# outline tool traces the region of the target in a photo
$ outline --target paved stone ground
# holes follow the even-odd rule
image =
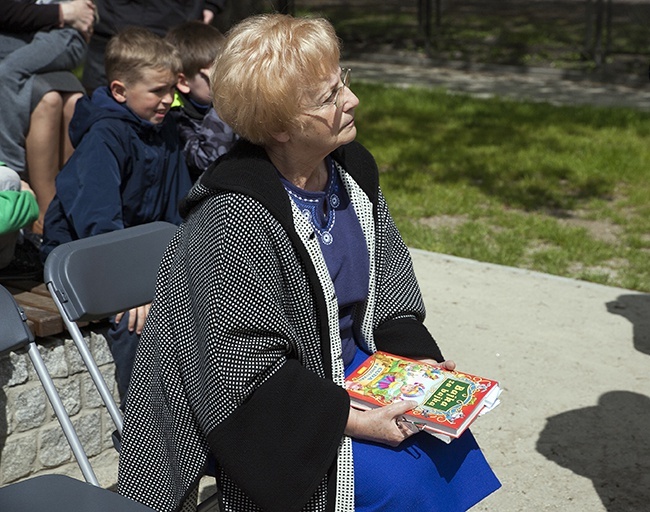
[[[574,72],[565,72],[544,68],[524,68],[490,65],[470,65],[459,63],[447,63],[443,65],[427,59],[406,55],[360,55],[354,59],[345,60],[344,65],[352,68],[352,79],[383,82],[402,87],[412,86],[445,88],[451,93],[467,94],[477,97],[495,97],[546,102],[556,105],[590,105],[627,107],[650,112],[650,81],[647,77],[629,76],[618,76],[615,81],[598,81],[592,76]]]
[[[472,428],[486,456],[504,486],[471,510],[478,512],[648,512],[650,505],[650,295],[581,281],[418,250],[411,251],[427,309],[427,325],[448,358],[455,360],[461,369],[499,379],[503,389],[501,406],[478,420]]]

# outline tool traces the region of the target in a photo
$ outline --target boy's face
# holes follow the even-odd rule
[[[189,88],[189,94],[191,98],[199,104],[208,105],[211,103],[211,93],[209,81],[209,69],[201,69],[194,77],[187,79],[187,85]]]
[[[141,79],[131,84],[115,81],[111,83],[111,90],[115,99],[119,102],[124,103],[139,117],[154,124],[162,123],[173,102],[177,76],[168,70],[145,69]]]

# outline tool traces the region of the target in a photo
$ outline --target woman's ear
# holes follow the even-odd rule
[[[288,142],[290,139],[290,135],[288,131],[282,131],[284,132],[271,133],[271,135],[277,142],[284,143]]]
[[[126,97],[126,87],[123,82],[117,80],[113,80],[109,85],[110,92],[115,100],[120,103],[125,103],[127,98]]]
[[[176,86],[178,90],[179,91],[184,94],[189,94],[190,92],[190,88],[188,80],[184,73],[179,73],[179,74]]]

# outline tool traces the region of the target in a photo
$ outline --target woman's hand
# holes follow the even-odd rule
[[[138,335],[142,333],[143,328],[150,309],[152,304],[145,304],[145,305],[135,308],[129,310],[128,327],[129,332],[135,331]],[[115,318],[115,323],[118,324],[124,315],[126,313],[122,312],[117,314]]]
[[[447,370],[453,371],[456,367],[456,363],[452,360],[447,360],[440,363],[433,359],[427,358],[413,358],[418,361],[436,366],[439,366]]]
[[[399,421],[403,414],[417,406],[417,402],[409,400],[394,402],[386,406],[366,411],[361,411],[351,407],[346,428],[345,434],[358,439],[382,443],[392,447],[398,446],[402,441],[415,433],[409,426]]]

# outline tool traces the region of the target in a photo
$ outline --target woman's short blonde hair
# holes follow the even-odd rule
[[[305,102],[317,92],[322,92],[323,82],[338,70],[340,55],[340,42],[331,24],[323,18],[295,18],[287,15],[272,14],[249,17],[238,24],[227,33],[224,47],[212,66],[210,80],[215,109],[222,120],[231,126],[236,133],[256,144],[264,145],[272,140],[272,134],[282,132],[293,126],[298,126],[298,116],[305,107]]]

